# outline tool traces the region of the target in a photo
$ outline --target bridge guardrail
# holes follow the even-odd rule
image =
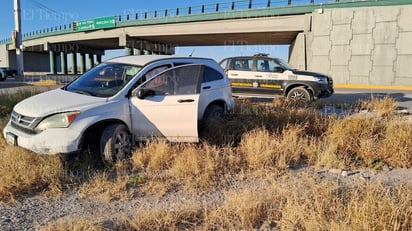
[[[355,6],[392,5],[412,4],[412,0],[331,0],[327,1],[323,0],[235,0],[237,1],[214,3],[216,4],[207,4],[195,6],[182,7],[171,9],[156,10],[150,11],[135,12],[127,14],[114,16],[116,20],[115,27],[119,27],[135,25],[142,25],[156,23],[166,23],[177,22],[182,16],[193,17],[193,19],[205,20],[220,19],[216,15],[220,13],[229,13],[223,16],[237,18],[247,16],[252,17],[263,16],[269,12],[263,9],[279,9],[271,13],[279,15],[303,13],[311,12],[315,9],[320,7],[327,8],[333,8]],[[23,41],[44,37],[77,32],[74,26],[76,22],[42,29],[22,34]],[[11,38],[1,39],[0,44],[9,44],[13,42]],[[215,17],[200,17],[207,14],[209,16],[215,13]],[[250,10],[250,14],[239,13]]]

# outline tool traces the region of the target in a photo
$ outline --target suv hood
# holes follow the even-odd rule
[[[315,72],[306,71],[300,70],[291,70],[294,74],[299,75],[313,76],[316,77],[326,77],[325,74],[323,74]]]
[[[14,107],[14,111],[18,113],[26,116],[35,117],[43,117],[52,114],[60,112],[76,110],[80,110],[80,109],[90,105],[101,104],[105,103],[108,99],[84,95],[59,89],[49,91],[28,98],[20,102]]]

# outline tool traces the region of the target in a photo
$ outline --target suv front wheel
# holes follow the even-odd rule
[[[209,106],[208,106],[205,112],[204,119],[203,117],[204,124],[208,125],[209,123],[213,122],[213,120],[219,119],[223,118],[224,113],[224,109],[220,106],[214,104]]]
[[[100,151],[102,158],[105,163],[112,164],[119,160],[122,160],[126,158],[131,156],[132,141],[131,135],[126,126],[122,124],[111,124],[104,129],[101,136],[100,143]]]
[[[302,87],[295,87],[288,92],[287,97],[288,101],[299,102],[308,102],[313,100],[313,98],[311,94],[306,88]]]

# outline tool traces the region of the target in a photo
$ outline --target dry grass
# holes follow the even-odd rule
[[[261,129],[253,130],[250,132],[245,134],[238,148],[240,154],[244,155],[249,167],[254,170],[270,168],[282,169],[287,168],[292,164],[300,162],[303,158],[304,150],[308,143],[308,141],[304,136],[304,127],[298,126],[288,126],[283,129],[285,130],[277,134],[271,134],[266,130]]]
[[[329,127],[325,138],[331,145],[335,145],[338,157],[348,166],[368,166],[372,167],[378,163],[386,163],[392,166],[401,167],[412,167],[412,124],[403,122],[400,117],[392,116],[385,118],[370,116],[366,117],[348,117],[336,119]]]
[[[31,195],[45,192],[54,195],[61,195],[64,185],[70,181],[61,165],[60,161],[58,157],[40,156],[16,147],[6,145],[4,140],[0,138],[0,174],[1,178],[0,185],[0,201],[12,201],[24,195]]]
[[[195,205],[187,205],[184,210],[170,210],[156,209],[142,212],[138,214],[131,219],[124,222],[121,229],[128,230],[192,230],[199,226],[203,220],[201,208]]]
[[[357,110],[363,110],[376,111],[383,115],[385,115],[393,113],[397,107],[397,103],[395,99],[387,96],[383,97],[377,97],[373,96],[368,100],[361,100],[357,102],[354,106]]]
[[[177,210],[156,205],[151,210],[140,210],[130,218],[108,220],[96,223],[96,219],[80,220],[75,219],[60,221],[47,226],[44,230],[105,230],[103,223],[113,223],[110,229],[123,230],[355,230],[409,230],[412,226],[412,194],[409,188],[401,185],[395,188],[379,184],[362,184],[351,187],[340,186],[337,181],[321,181],[315,177],[303,174],[296,176],[287,174],[280,178],[267,177],[259,181],[258,188],[248,188],[239,190],[233,189],[226,190],[224,194],[224,200],[216,206],[211,206],[207,203],[201,204],[194,204],[186,203]]]
[[[0,93],[0,118],[9,118],[12,110],[15,104],[16,104],[20,101],[28,97],[40,93],[34,89],[30,90],[20,90],[13,94]]]
[[[92,219],[69,219],[65,218],[67,219],[61,219],[53,223],[43,227],[39,227],[39,229],[37,230],[44,231],[99,231],[110,230],[105,228],[100,224],[91,222]]]
[[[230,148],[226,147],[220,148],[206,143],[201,145],[185,144],[169,144],[164,141],[158,140],[147,144],[138,149],[132,157],[132,164],[134,169],[139,171],[145,175],[150,182],[143,185],[145,192],[163,195],[177,186],[182,186],[188,190],[197,191],[220,185],[225,176],[238,172],[242,167],[242,159]]]
[[[351,188],[342,187],[336,182],[321,181],[310,176],[304,175],[292,177],[287,175],[280,179],[268,178],[262,181],[258,189],[228,190],[222,203],[216,207],[197,207],[187,206],[187,210],[183,209],[178,211],[168,210],[155,210],[140,212],[133,218],[126,221],[126,226],[131,230],[182,230],[186,229],[197,230],[406,230],[410,230],[412,223],[412,194],[409,188],[401,186],[397,188],[390,188],[381,184],[374,185],[366,184]]]
[[[77,191],[80,198],[97,198],[108,202],[114,200],[125,200],[133,198],[136,192],[133,188],[131,190],[129,187],[129,177],[122,177],[112,178],[108,173],[104,172],[105,173],[98,173],[88,181],[81,185]]]
[[[146,195],[155,195],[161,198],[171,194],[184,192],[194,196],[219,190],[224,191],[224,198],[217,202],[204,201],[195,205],[183,204],[178,210],[174,207],[156,207],[149,210],[139,211],[132,218],[121,221],[113,220],[114,229],[137,230],[327,230],[410,230],[412,226],[412,195],[410,186],[390,186],[378,184],[343,185],[337,181],[328,181],[312,175],[291,175],[289,168],[309,165],[319,167],[340,168],[379,167],[384,163],[396,167],[412,167],[412,124],[403,122],[401,118],[391,113],[394,104],[391,99],[381,99],[368,103],[358,104],[371,110],[378,109],[386,112],[362,116],[326,117],[309,108],[292,106],[279,101],[265,104],[249,102],[238,104],[237,113],[229,116],[213,127],[208,127],[204,137],[211,141],[198,144],[171,144],[161,140],[146,143],[137,149],[129,162],[122,162],[109,169],[84,173],[85,177],[72,186],[81,198],[96,198],[104,201],[127,200]],[[39,156],[15,147],[9,146],[0,138],[0,173],[2,177],[0,184],[0,201],[11,201],[23,196],[46,191],[50,195],[61,195],[66,185],[74,180],[67,175],[58,158]],[[46,230],[107,230],[102,222],[95,223],[96,219],[82,220],[72,219],[60,220],[41,229]],[[239,182],[251,184],[248,188],[232,188]],[[9,98],[4,107],[9,112],[14,101]]]
[[[29,85],[40,87],[43,86],[57,86],[59,83],[57,81],[53,80],[39,80],[41,81],[33,82],[28,82]]]

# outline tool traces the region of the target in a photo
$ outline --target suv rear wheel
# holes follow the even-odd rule
[[[295,87],[289,91],[287,95],[287,99],[290,101],[299,102],[308,102],[313,100],[313,98],[311,94],[306,88],[302,87]]]
[[[100,141],[100,151],[103,161],[108,164],[112,164],[119,160],[123,160],[131,155],[131,148],[132,144],[130,132],[128,130],[125,125],[121,124],[113,124],[108,126],[103,130]]]

